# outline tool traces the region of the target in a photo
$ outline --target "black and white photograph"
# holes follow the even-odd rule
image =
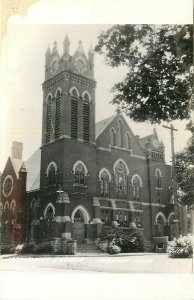
[[[41,0],[29,4],[18,1],[4,7],[3,24],[1,32],[1,100],[0,193],[0,296],[1,300],[72,299],[119,299],[193,300],[194,295],[193,282],[193,253],[194,157],[194,137],[192,89],[193,77],[193,28],[190,17],[169,21],[170,15],[168,11],[167,21],[157,22],[155,17],[149,22],[139,16],[138,20],[123,18],[114,18],[114,10],[100,19],[98,14],[103,5],[92,4],[90,8],[94,19],[81,5],[70,4],[65,13],[65,7]],[[175,1],[169,1],[171,9]],[[103,4],[106,9],[111,2]],[[42,14],[44,7],[48,15]],[[135,5],[131,12],[135,13]]]

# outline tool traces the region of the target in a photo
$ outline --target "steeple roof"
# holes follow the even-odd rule
[[[52,54],[58,54],[57,46],[57,42],[55,40],[52,52]]]
[[[85,60],[86,61],[87,61],[87,57],[85,53],[82,45],[82,41],[80,40],[78,44],[78,46],[73,56],[74,59],[78,57],[84,58]]]
[[[70,43],[70,41],[67,33],[66,33],[64,41],[64,45],[65,44],[69,45]]]

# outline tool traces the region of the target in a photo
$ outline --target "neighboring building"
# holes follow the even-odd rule
[[[46,52],[45,67],[45,78],[43,88],[42,146],[26,161],[22,162],[22,144],[14,142],[12,155],[8,160],[2,175],[2,243],[16,243],[25,239],[38,241],[54,239],[59,246],[62,238],[67,239],[73,238],[80,242],[94,243],[100,239],[103,226],[117,226],[125,228],[133,228],[142,232],[146,241],[146,247],[150,250],[154,245],[153,237],[174,236],[174,217],[173,206],[170,202],[171,196],[171,168],[164,163],[164,145],[159,140],[155,128],[152,135],[141,138],[134,135],[124,117],[120,112],[95,124],[95,93],[96,83],[94,79],[94,54],[91,48],[86,56],[80,40],[78,48],[72,57],[69,52],[70,42],[66,35],[63,46],[63,56],[59,57],[56,41],[51,53],[50,47]]]

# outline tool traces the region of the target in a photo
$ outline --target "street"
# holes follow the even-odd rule
[[[1,300],[24,300],[51,299],[55,300],[66,299],[70,300],[79,299],[90,299],[94,300],[109,299],[113,300],[128,299],[144,299],[149,300],[162,299],[177,300],[192,299],[194,292],[192,269],[192,259],[170,259],[164,254],[146,254],[142,255],[138,254],[130,255],[110,256],[103,257],[99,256],[94,257],[74,256],[69,257],[65,256],[30,257],[28,256],[17,257],[4,255],[0,259],[0,290]]]

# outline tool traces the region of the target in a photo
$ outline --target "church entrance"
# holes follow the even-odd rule
[[[78,209],[75,214],[74,217],[74,223],[72,225],[72,234],[73,238],[77,240],[78,243],[82,243],[84,242],[85,234],[85,230],[84,217],[80,209]]]

